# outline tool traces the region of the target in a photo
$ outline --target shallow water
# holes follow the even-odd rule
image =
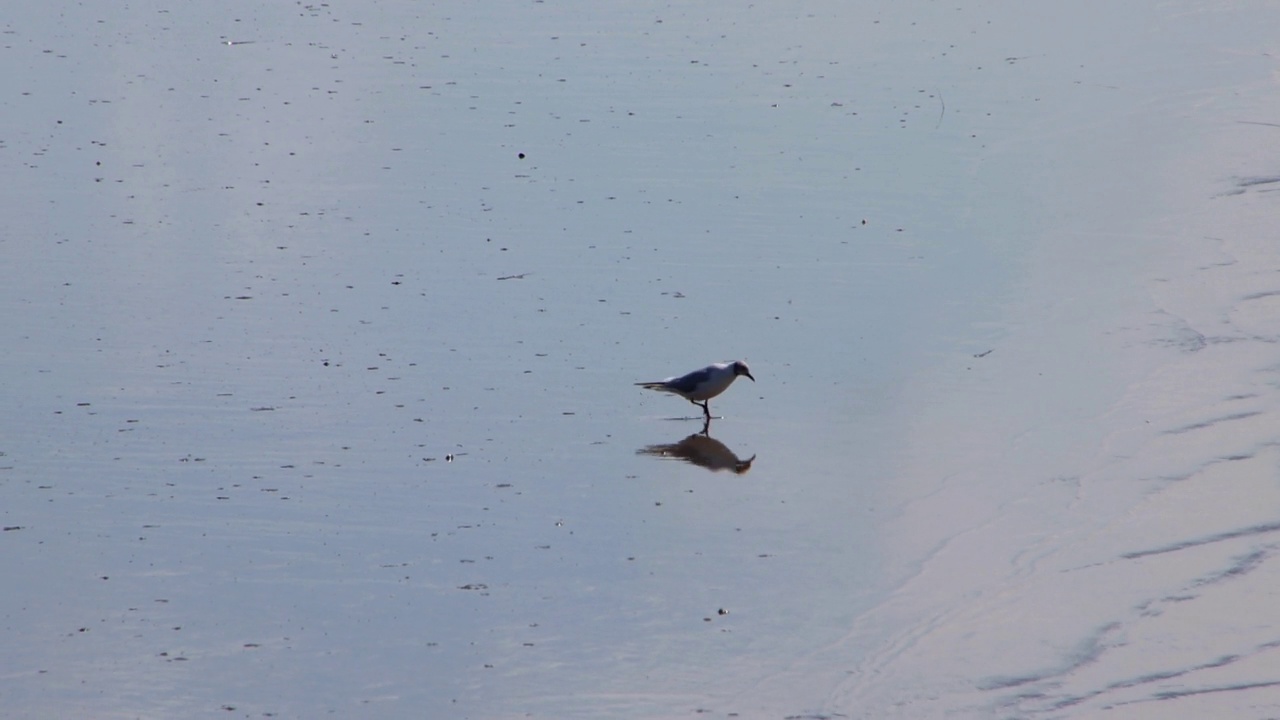
[[[1207,10],[1194,3],[1027,9],[1020,5],[743,6],[595,8],[522,2],[451,8],[392,2],[368,6],[139,6],[97,15],[78,6],[45,6],[6,25],[0,144],[7,165],[0,301],[6,320],[0,469],[1,568],[4,663],[0,686],[13,717],[338,716],[383,717],[990,717],[1109,713],[1236,716],[1276,705],[1266,615],[1270,593],[1274,304],[1276,258],[1267,244],[1274,10],[1263,3]],[[692,405],[632,385],[737,357],[756,375],[715,400],[708,438]]]

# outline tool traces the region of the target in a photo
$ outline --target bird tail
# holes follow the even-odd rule
[[[659,391],[670,392],[670,389],[666,386],[664,382],[658,381],[660,382],[646,382],[634,383],[638,386],[647,389]]]

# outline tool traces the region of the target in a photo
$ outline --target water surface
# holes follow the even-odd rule
[[[1274,260],[1251,217],[1266,217],[1269,123],[1274,10],[1260,3],[1215,10],[1193,3],[1029,9],[1015,3],[667,7],[491,3],[476,7],[387,2],[356,8],[320,5],[28,9],[5,26],[0,143],[7,170],[0,301],[6,320],[0,486],[3,541],[4,696],[14,717],[317,717],[790,717],[1058,716],[1125,709],[1221,714],[1269,702],[1268,641],[1249,629],[1267,588],[1189,604],[1231,578],[1268,579],[1271,386],[1255,374],[1269,366]],[[632,385],[730,358],[748,360],[756,377],[716,399],[708,438],[692,405]],[[1172,479],[1204,478],[1204,493],[1246,487],[1207,524],[1178,528],[1204,502]],[[1185,549],[1229,546],[1223,555],[1150,568]],[[1250,424],[1243,449],[1218,432],[1236,420]],[[1186,606],[1216,619],[1166,620]]]

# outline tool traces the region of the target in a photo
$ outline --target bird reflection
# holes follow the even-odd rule
[[[650,445],[637,451],[637,454],[673,459],[678,459],[714,471],[729,470],[736,474],[743,474],[749,471],[756,456],[743,460],[721,442],[709,436],[709,422],[701,432],[693,434],[675,443]]]

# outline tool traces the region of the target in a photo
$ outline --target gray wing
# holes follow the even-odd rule
[[[698,386],[708,381],[711,375],[711,368],[705,368],[700,370],[694,371],[683,376],[666,380],[663,384],[684,393],[691,393],[695,391]]]

